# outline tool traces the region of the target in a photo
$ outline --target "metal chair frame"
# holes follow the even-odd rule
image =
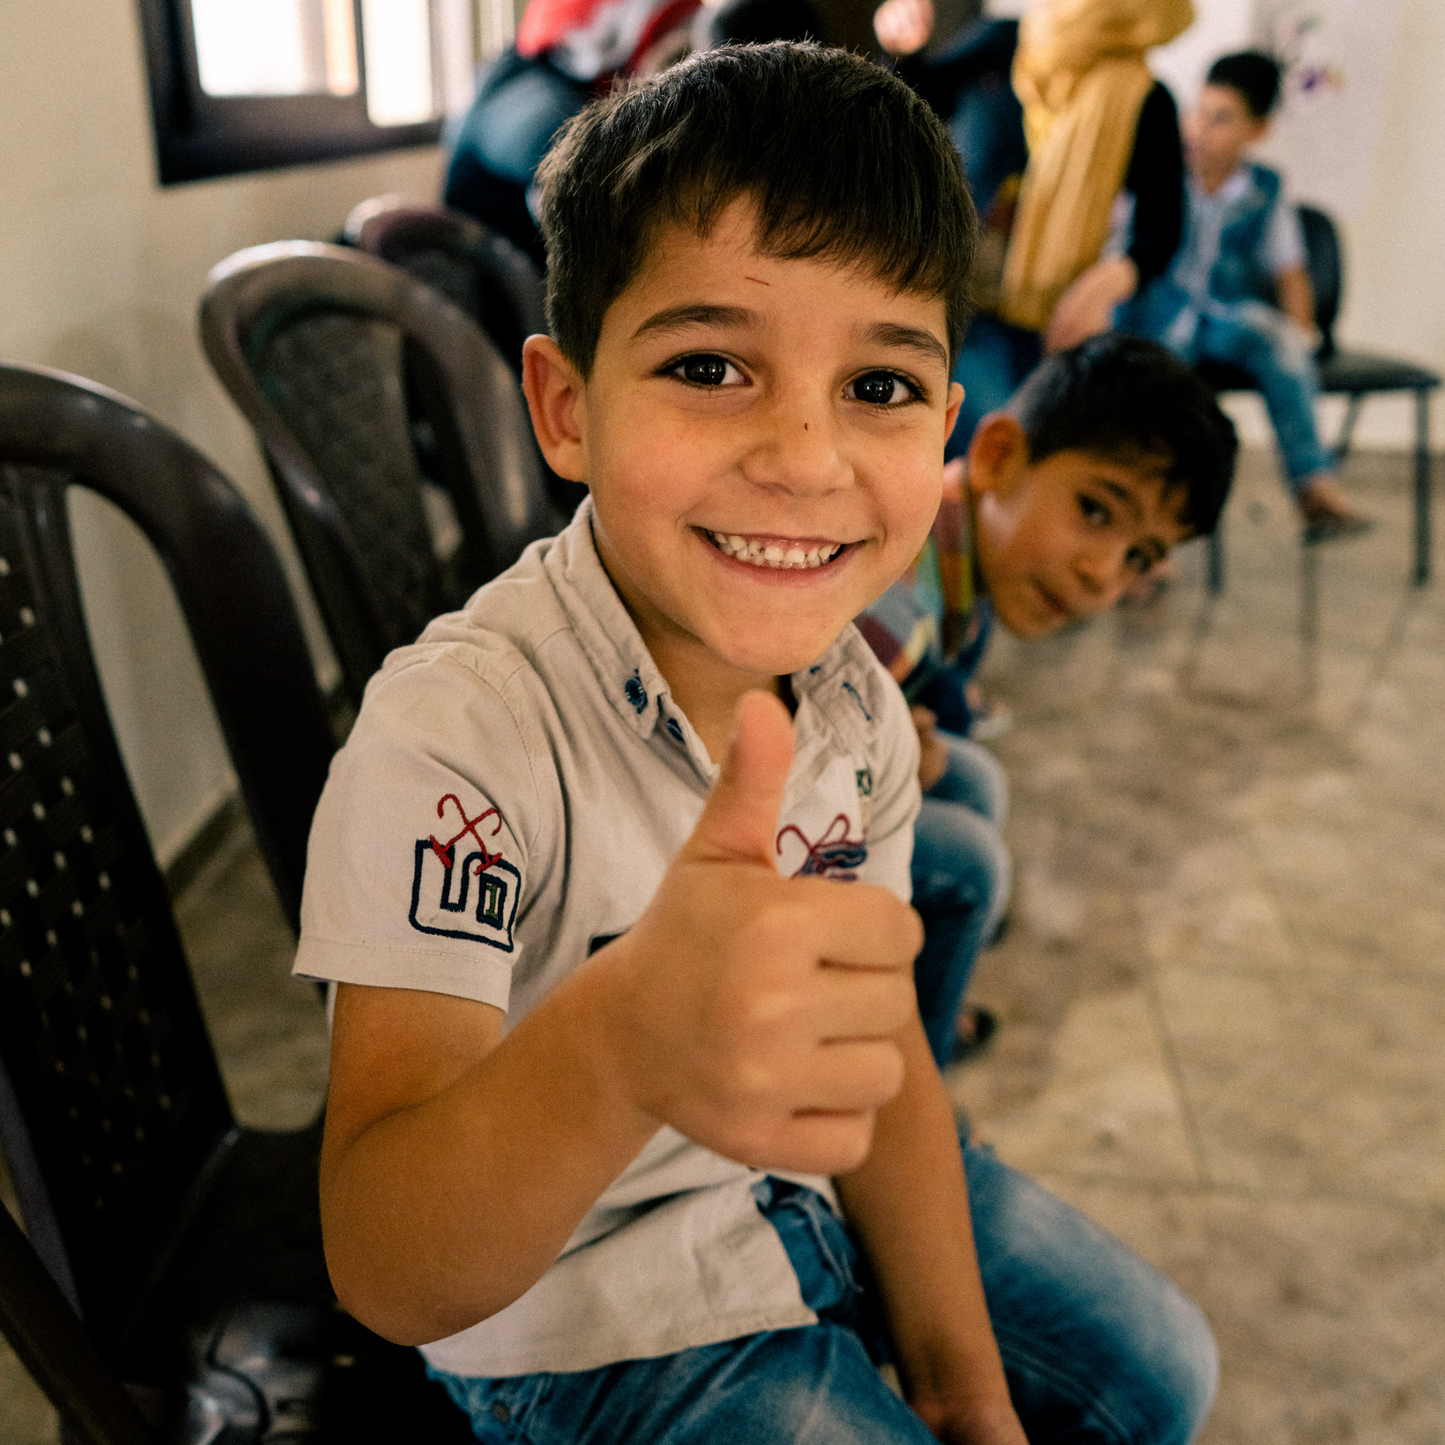
[[[1326,213],[1311,206],[1298,207],[1322,340],[1318,355],[1321,394],[1348,396],[1346,413],[1333,450],[1337,464],[1348,456],[1362,404],[1369,395],[1408,391],[1414,393],[1415,421],[1412,485],[1413,496],[1412,581],[1418,587],[1428,582],[1431,573],[1432,475],[1429,436],[1429,395],[1441,385],[1441,376],[1413,363],[1373,353],[1338,349],[1333,335],[1342,300],[1344,271],[1342,250],[1334,223]],[[1207,580],[1210,593],[1222,593],[1225,575],[1223,517],[1209,540]],[[1218,390],[1254,390],[1250,378],[1232,368],[1205,367],[1204,374]]]

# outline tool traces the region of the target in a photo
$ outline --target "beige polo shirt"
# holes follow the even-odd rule
[[[718,770],[671,695],[597,557],[587,502],[562,535],[531,546],[516,565],[392,656],[369,685],[358,722],[333,766],[311,833],[296,974],[321,979],[437,991],[487,1002],[505,1011],[508,1029],[603,942],[627,930],[641,914],[698,817]],[[776,1232],[757,1211],[750,1190],[762,1175],[662,1128],[596,1202],[548,1273],[512,1305],[469,1329],[423,1348],[433,1365],[467,1377],[574,1371],[814,1322]],[[912,824],[918,805],[916,737],[901,696],[852,625],[816,664],[795,675],[796,751],[779,822],[779,869],[864,878],[908,898]],[[804,1180],[832,1198],[828,1180]]]

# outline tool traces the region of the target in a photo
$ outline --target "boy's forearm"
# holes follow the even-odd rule
[[[320,1179],[329,1270],[342,1302],[368,1326],[398,1343],[419,1344],[445,1337],[486,1318],[524,1293],[551,1265],[586,1212],[659,1125],[631,1105],[586,1036],[589,983],[584,971],[553,994],[485,1057],[464,1061],[465,1043],[456,1034],[438,1044],[437,1010],[460,1001],[416,994],[393,1001],[414,1009],[414,1034],[405,1012],[395,1015],[381,1045],[351,1059],[351,1080],[334,1079]],[[394,1110],[350,1137],[344,1102],[361,1071],[386,1069],[385,1053],[424,1047],[455,1055],[455,1078],[431,1096]],[[343,997],[337,1027],[375,1034],[374,1019],[348,1021]],[[352,991],[356,1008],[378,1004],[381,990]]]
[[[904,1090],[879,1115],[873,1147],[863,1167],[836,1180],[847,1215],[867,1253],[883,1299],[906,1396],[928,1420],[928,1401],[970,1399],[981,1411],[1010,1409],[1002,1365],[987,1313],[975,1251],[962,1160],[952,1113],[920,1023],[914,1020],[904,1047],[908,1072]]]

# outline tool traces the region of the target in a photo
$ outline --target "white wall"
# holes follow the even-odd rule
[[[1405,357],[1445,374],[1445,249],[1438,243],[1445,229],[1445,92],[1439,78],[1445,66],[1445,5],[1439,0],[1395,0],[1393,34],[1384,71],[1383,113],[1373,149],[1370,180],[1357,211],[1338,217],[1345,252],[1346,290],[1336,336],[1345,345]],[[1169,84],[1182,108],[1187,106],[1209,62],[1218,54],[1250,44],[1254,40],[1257,0],[1195,0],[1196,22],[1188,32],[1150,57],[1155,71]],[[1413,445],[1413,397],[1371,399],[1363,412],[1356,444],[1389,448]],[[1247,441],[1265,443],[1270,435],[1261,404],[1250,398],[1229,403]],[[1445,397],[1437,394],[1431,419],[1436,446],[1445,445]],[[1320,407],[1325,436],[1331,437],[1343,404],[1326,401]],[[1029,0],[990,0],[990,12],[1016,14],[1028,8]],[[1353,0],[1367,9],[1372,0]]]
[[[67,369],[117,388],[201,447],[246,493],[285,550],[294,580],[300,581],[285,526],[248,429],[212,378],[196,337],[195,308],[210,266],[242,246],[280,238],[329,238],[357,199],[391,190],[430,198],[438,192],[440,157],[436,148],[163,189],[156,183],[148,95],[134,0],[7,0],[0,13],[0,358]],[[131,526],[102,503],[75,509],[87,601],[111,707],[153,841],[163,862],[173,855],[232,786],[225,756],[184,630],[161,569]]]

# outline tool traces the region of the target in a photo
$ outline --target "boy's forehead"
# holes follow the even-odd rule
[[[1243,94],[1233,86],[1217,84],[1205,84],[1201,89],[1199,95],[1199,106],[1215,109],[1227,108],[1252,118]]]
[[[695,290],[700,278],[695,263],[705,256],[716,256],[721,250],[731,250],[738,260],[754,260],[770,270],[799,259],[834,273],[839,290],[870,284],[897,295],[914,297],[938,313],[938,331],[941,338],[947,338],[946,302],[928,291],[902,291],[880,273],[882,268],[869,256],[847,256],[843,244],[806,258],[787,256],[785,245],[771,245],[763,234],[755,201],[744,193],[732,199],[705,227],[693,216],[662,215],[652,227],[640,261],[627,287],[609,306],[640,291],[662,289]],[[767,277],[749,275],[744,278],[759,285],[768,285]]]

